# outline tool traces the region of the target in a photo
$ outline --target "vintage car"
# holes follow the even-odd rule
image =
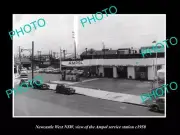
[[[24,87],[31,87],[30,83],[29,83],[28,79],[24,79],[20,81],[19,86]]]
[[[25,73],[21,73],[20,76],[20,81],[19,85],[23,86],[21,87],[25,87],[29,86],[28,77],[29,76]]]
[[[41,82],[37,80],[32,83],[33,85],[32,86],[34,89],[47,90],[51,87],[47,84]]]
[[[164,111],[165,103],[165,97],[159,97],[153,100],[146,100],[145,103],[147,105],[149,109],[156,112],[160,111]]]
[[[56,87],[56,91],[55,89],[56,93],[67,94],[67,95],[74,94],[75,93],[75,89],[72,88],[67,85],[63,84],[58,84]]]

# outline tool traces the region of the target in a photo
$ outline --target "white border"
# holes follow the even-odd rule
[[[165,110],[164,114],[165,114],[164,116],[14,116],[14,91],[13,94],[13,104],[12,108],[13,112],[12,111],[13,115],[13,118],[166,118],[166,93],[165,91]],[[14,44],[13,46],[13,73],[12,71],[13,75],[13,85],[12,85],[14,89]],[[76,40],[78,39],[78,34],[79,36],[78,31],[78,29],[76,29],[77,31],[75,31],[77,37]],[[165,69],[166,67],[166,48],[165,50]],[[78,26],[78,20],[77,18],[77,23],[74,22],[74,25]],[[165,85],[166,83],[166,71],[165,73]],[[166,14],[162,14],[165,15],[166,18]],[[12,16],[15,15],[14,13]],[[79,15],[74,16],[76,17]],[[148,15],[150,15],[149,13]],[[162,15],[161,13],[160,15]]]

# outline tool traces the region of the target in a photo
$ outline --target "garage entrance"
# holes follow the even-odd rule
[[[135,79],[140,80],[148,80],[148,67],[135,67]]]
[[[117,69],[118,78],[127,78],[127,66],[118,66]]]
[[[113,78],[113,68],[106,68],[108,67],[104,68],[104,77]]]

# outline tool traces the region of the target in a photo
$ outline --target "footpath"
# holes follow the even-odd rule
[[[71,85],[71,87],[75,89],[77,94],[79,94],[92,97],[102,99],[114,101],[126,103],[137,105],[143,106],[147,106],[144,104],[143,104],[141,99],[140,96],[129,94],[120,93],[105,91],[106,90],[95,89],[79,87],[72,86],[75,84],[80,83],[78,82],[59,81],[49,81],[51,82],[46,83],[50,85],[50,89],[55,90],[57,84],[66,84]]]

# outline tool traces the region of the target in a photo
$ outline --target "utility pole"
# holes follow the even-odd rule
[[[85,48],[86,52],[86,57],[87,55],[87,48]]]
[[[157,85],[158,87],[158,81],[157,68],[157,50],[156,53],[156,73]]]
[[[21,49],[19,45],[19,56],[20,66],[20,70],[21,68]]]
[[[75,34],[73,30],[72,35],[73,40],[74,38],[74,45],[75,57],[75,62],[76,60],[76,45],[75,38]]]
[[[53,52],[53,56],[55,59],[56,52]]]
[[[50,53],[50,49],[49,52],[49,62],[51,60]]]
[[[61,46],[60,48],[60,72],[61,70]]]
[[[154,59],[153,60],[153,65],[154,75],[154,79],[155,81],[155,70]],[[155,87],[154,82],[153,80],[152,87],[152,89]]]
[[[65,61],[65,57],[66,53],[65,55],[65,50],[63,50],[64,58]]]
[[[59,53],[57,51],[57,59],[59,57]]]
[[[154,79],[156,75],[157,82],[156,80],[156,82],[158,86],[158,82],[157,69],[157,50],[156,52],[156,61],[154,73]],[[156,40],[155,40],[151,43],[156,43]],[[158,46],[157,47],[158,49]]]
[[[40,63],[41,61],[41,50],[40,52]]]
[[[37,58],[39,61],[39,51],[37,51]]]
[[[37,51],[38,55],[38,60],[40,60],[40,51]]]
[[[105,59],[105,47],[104,42],[102,42],[103,46],[104,57]]]
[[[34,41],[32,41],[32,82],[34,78],[34,62],[33,64],[34,60]]]

